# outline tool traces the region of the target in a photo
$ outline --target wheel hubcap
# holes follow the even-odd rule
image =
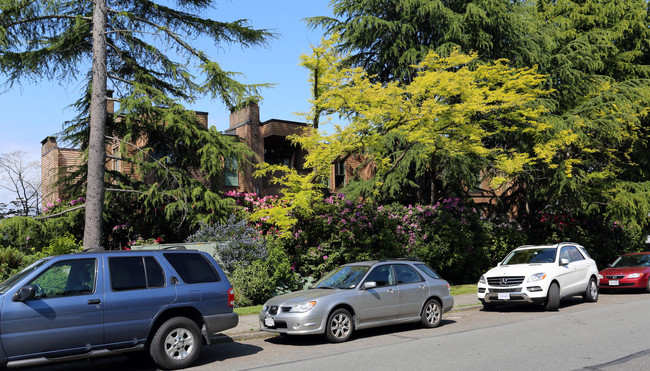
[[[426,313],[425,313],[427,321],[432,324],[436,323],[438,320],[440,316],[440,312],[438,306],[435,304],[429,304],[426,309]]]
[[[176,359],[183,359],[190,355],[194,348],[194,339],[191,332],[183,328],[177,328],[167,334],[164,345],[166,354],[171,358]]]
[[[595,299],[597,298],[598,294],[597,287],[594,281],[591,281],[590,289],[592,298]]]
[[[350,321],[348,317],[342,314],[337,314],[332,318],[331,325],[331,332],[335,337],[340,338],[345,337],[349,333],[350,329]]]

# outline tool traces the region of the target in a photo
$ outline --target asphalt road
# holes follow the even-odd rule
[[[558,312],[545,312],[533,307],[504,307],[492,312],[473,310],[450,313],[444,316],[442,326],[434,329],[424,329],[415,324],[359,331],[350,342],[339,344],[328,344],[320,336],[300,337],[275,337],[242,341],[205,347],[193,370],[328,370],[507,370],[642,370],[650,368],[650,293],[601,294],[598,303],[583,303],[580,298],[564,300]],[[49,366],[50,370],[152,370],[150,363],[134,363],[123,356]]]

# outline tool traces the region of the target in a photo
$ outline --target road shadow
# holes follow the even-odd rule
[[[599,291],[600,294],[609,295],[622,295],[637,294],[641,295],[646,294],[650,294],[650,293],[646,292],[645,289],[632,288],[621,288],[615,289],[605,288],[607,289],[600,288]]]
[[[413,323],[399,324],[359,330],[354,331],[352,338],[348,341],[353,341],[356,339],[360,339],[392,334],[395,335],[406,332],[423,329],[435,331],[436,328],[429,329],[424,327],[418,322]],[[263,340],[266,342],[279,345],[292,346],[317,346],[329,343],[324,335],[287,335],[282,334]],[[456,321],[447,319],[442,319],[440,326],[444,326],[456,323]]]
[[[76,371],[85,371],[89,370],[98,371],[113,371],[118,370],[141,371],[150,371],[159,370],[152,360],[145,355],[134,357],[129,357],[125,355],[112,356],[81,360],[69,362],[54,363],[46,365],[20,368],[20,370],[39,371],[53,371],[57,370]],[[190,367],[202,366],[229,359],[251,355],[259,352],[264,349],[260,347],[243,343],[230,342],[221,344],[211,345],[205,345],[196,361]],[[218,368],[218,362],[214,368]]]
[[[228,343],[217,344],[204,347],[196,362],[192,366],[199,366],[209,364],[214,362],[223,361],[227,359],[232,359],[240,357],[244,357],[250,355],[255,354],[263,350],[261,347],[245,343],[232,342]]]
[[[523,313],[542,312],[546,311],[542,305],[526,304],[504,304],[500,305],[496,305],[493,310],[486,310],[484,307],[479,310],[486,312],[516,313]],[[571,307],[585,302],[581,297],[571,297],[567,298],[561,299],[559,309]]]

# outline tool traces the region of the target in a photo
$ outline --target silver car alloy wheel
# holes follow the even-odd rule
[[[429,302],[425,309],[425,313],[426,319],[430,324],[433,324],[439,321],[441,314],[440,308],[439,307],[435,301],[431,301],[433,302]]]
[[[194,338],[191,332],[185,328],[176,328],[168,333],[165,339],[164,346],[165,351],[168,356],[173,359],[180,360],[184,359],[192,353],[194,349]]]
[[[351,322],[349,317],[343,313],[339,313],[331,318],[331,333],[337,338],[343,338],[347,336],[351,329]]]

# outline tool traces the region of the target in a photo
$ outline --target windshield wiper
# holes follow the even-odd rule
[[[313,287],[313,289],[338,289],[338,287],[326,286],[320,286],[316,287]]]

